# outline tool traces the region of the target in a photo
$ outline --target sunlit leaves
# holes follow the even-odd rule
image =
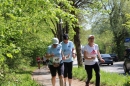
[[[64,23],[62,24],[64,25],[66,21],[69,21],[69,27],[75,26],[73,24],[73,23],[78,21],[76,17],[70,13],[73,10],[75,10],[73,6],[71,4],[73,3],[67,0],[57,0],[57,2],[56,2],[53,0],[0,0],[0,53],[0,61],[4,62],[11,68],[18,66],[21,64],[23,64],[22,62],[23,60],[26,61],[25,59],[30,59],[29,62],[32,61],[32,63],[35,63],[35,59],[37,55],[43,56],[46,51],[47,46],[49,45],[53,36],[52,31],[51,33],[50,27],[53,29],[55,29],[51,21],[51,19],[53,20],[55,24],[60,21],[59,20],[61,17]],[[74,34],[73,30],[71,28],[71,33],[69,34]],[[62,3],[63,7],[59,6],[59,3]],[[48,24],[45,23],[45,21],[46,19]],[[17,60],[14,59],[17,58]]]
[[[0,62],[2,62],[3,63],[5,59],[5,58],[1,53],[0,56]]]
[[[6,53],[6,56],[10,58],[14,58],[13,57],[11,53]]]
[[[130,14],[126,14],[125,17],[126,15],[127,22],[124,24],[123,25],[130,29]]]

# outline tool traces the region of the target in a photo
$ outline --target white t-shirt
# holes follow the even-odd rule
[[[47,60],[43,55],[43,61],[46,61]]]
[[[91,47],[87,44],[84,48],[84,52],[85,50],[88,54],[87,53],[87,57],[95,57],[96,55],[96,58],[94,59],[89,60],[91,59],[85,59],[84,64],[87,65],[93,65],[97,62],[98,62],[97,56],[97,52],[99,49],[97,44],[94,44],[93,47]]]

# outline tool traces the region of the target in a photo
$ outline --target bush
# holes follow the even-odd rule
[[[31,79],[31,75],[32,71],[29,69],[30,70],[19,71],[15,72],[10,70],[10,73],[6,74],[5,76],[1,75],[0,76],[0,86],[41,86],[35,82],[37,81],[35,81]]]

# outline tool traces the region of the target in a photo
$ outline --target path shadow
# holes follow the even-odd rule
[[[123,67],[121,68],[116,68],[119,70],[124,70]]]
[[[31,71],[21,71],[17,72],[14,73],[18,74],[31,74],[33,72]]]
[[[32,75],[49,75],[51,73],[49,72],[41,72],[35,71],[37,72],[33,72]]]

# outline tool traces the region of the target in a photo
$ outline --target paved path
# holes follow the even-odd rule
[[[35,80],[40,84],[42,85],[40,86],[52,86],[51,81],[51,76],[48,69],[44,68],[39,69],[41,70],[38,69],[33,72],[32,76],[33,80]],[[72,86],[85,86],[85,82],[77,80],[73,80]],[[57,76],[56,81],[56,86],[59,86],[59,80]],[[68,83],[67,86],[69,86]],[[89,85],[92,86],[94,85]]]
[[[107,72],[113,72],[123,74],[124,72],[123,65],[123,61],[119,62],[114,62],[114,64],[112,65],[107,66],[109,65],[102,65],[100,66],[101,70],[103,70]]]

